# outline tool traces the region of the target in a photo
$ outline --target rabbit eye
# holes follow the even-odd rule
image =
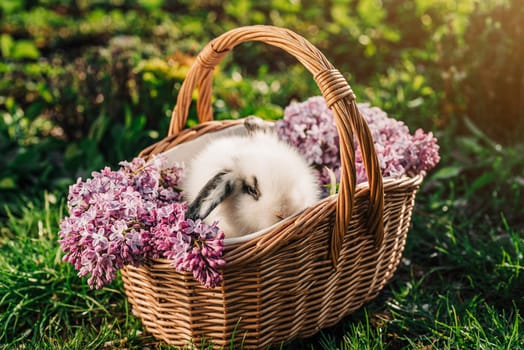
[[[256,200],[258,200],[260,196],[259,189],[258,191],[257,181],[255,177],[254,179],[254,185],[251,185],[245,182],[243,184],[243,189],[242,187],[243,192],[251,196]]]
[[[258,197],[258,193],[257,189],[251,186],[247,186],[246,191],[248,194],[256,198]]]

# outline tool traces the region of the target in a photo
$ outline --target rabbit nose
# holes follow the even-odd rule
[[[288,215],[286,215],[282,213],[278,213],[274,215],[280,220],[282,220]]]
[[[291,213],[289,209],[289,206],[286,201],[282,201],[282,203],[281,204],[277,206],[276,210],[274,212],[275,217],[279,219],[280,220],[282,220],[290,215]]]

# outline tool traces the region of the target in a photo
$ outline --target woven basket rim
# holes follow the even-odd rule
[[[176,134],[167,136],[163,139],[152,145],[146,150],[151,149],[156,150],[164,146],[163,152],[159,154],[152,153],[151,156],[160,156],[164,153],[171,151],[178,146],[196,139],[203,135],[224,131],[230,128],[241,126],[245,118],[238,119],[214,120],[201,122],[200,124],[182,130]],[[263,239],[272,232],[278,231],[279,227],[283,227],[290,224],[294,221],[300,221],[306,211],[326,203],[335,203],[339,194],[337,193],[332,195],[322,198],[313,205],[270,226],[243,236],[238,237],[224,238],[224,247],[241,246],[247,244],[252,240]],[[384,191],[392,186],[397,187],[416,185],[420,185],[425,176],[425,172],[420,174],[410,175],[405,174],[398,177],[394,177],[390,176],[386,177],[382,176],[382,180]],[[366,192],[369,192],[369,182],[365,181],[356,185],[354,195],[356,197],[362,195]],[[273,123],[276,121],[268,120],[267,123]],[[165,144],[171,145],[165,149]]]
[[[273,247],[272,252],[287,244],[285,239],[275,238],[271,235],[279,231],[279,227],[283,226],[292,225],[294,221],[300,221],[302,215],[308,217],[306,213],[302,212],[279,222],[259,235],[251,238],[242,242],[237,242],[226,244],[223,257],[226,262],[225,268],[230,268],[233,266],[241,266],[252,263],[262,256],[271,256],[271,251],[265,248],[270,241]],[[418,188],[422,182],[425,176],[424,174],[420,174],[413,176],[403,176],[399,178],[387,178],[384,182],[384,188],[385,192],[391,191],[397,191],[403,189],[403,192],[408,192]],[[337,193],[321,200],[308,209],[313,211],[316,206],[321,206],[326,203],[325,207],[334,208]],[[369,192],[369,187],[363,182],[358,188],[355,194],[355,199],[364,196]],[[148,259],[149,264],[171,265],[173,261],[165,258],[156,258],[152,259]],[[385,248],[381,246],[379,251]],[[222,287],[215,287],[220,289]]]
[[[192,127],[182,130],[179,134],[168,136],[149,147],[155,148],[156,144],[163,144],[170,141],[175,141],[179,135],[190,135],[190,137],[183,136],[181,142],[177,142],[171,147],[162,153],[154,156],[162,156],[162,154],[173,151],[178,146],[194,140],[198,138],[197,134],[199,129],[208,129],[208,126],[213,129],[204,133],[208,135],[217,132],[221,132],[228,129],[241,126],[242,122],[245,118],[230,120],[220,120],[206,121]],[[293,220],[300,216],[306,208],[305,209],[286,218],[270,226],[249,234],[238,237],[230,237],[224,239],[224,246],[236,244],[240,244],[263,235],[276,228],[280,225]],[[397,186],[405,182],[410,183],[414,181],[419,185],[425,176],[425,172],[420,174],[410,175],[404,174],[400,176],[382,176],[383,185],[385,189],[390,186]],[[364,181],[356,185],[355,190],[355,195],[360,192],[369,190],[369,181]],[[336,193],[331,195],[321,198],[314,204],[311,207],[326,201],[335,201],[339,193]],[[264,120],[269,124],[274,124],[275,120]],[[191,135],[196,136],[191,138]]]
[[[285,225],[287,222],[292,221],[299,217],[307,208],[278,222],[270,226],[249,234],[238,237],[224,238],[224,245],[229,246],[237,244],[241,244],[264,235],[270,231],[275,229],[280,225]],[[411,176],[405,174],[397,177],[391,176],[383,177],[384,190],[387,190],[391,186],[402,186],[402,184],[409,184],[413,183],[420,184],[425,177],[425,174],[418,174]],[[357,184],[355,191],[355,196],[358,196],[358,193],[369,190],[369,185],[368,181]],[[336,193],[322,198],[313,205],[312,207],[326,201],[335,201],[339,193]]]

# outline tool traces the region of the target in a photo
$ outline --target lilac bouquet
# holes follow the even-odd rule
[[[299,149],[309,163],[318,171],[320,183],[327,187],[331,182],[328,168],[335,173],[338,182],[340,174],[339,138],[332,111],[327,106],[323,97],[317,96],[300,103],[292,103],[285,110],[283,119],[277,121],[276,127],[279,137]],[[371,131],[380,166],[384,177],[396,177],[423,173],[433,168],[441,160],[438,153],[439,147],[431,132],[427,133],[420,129],[416,130],[414,134],[410,134],[408,127],[402,122],[388,117],[386,113],[377,107],[372,107],[368,104],[358,104],[358,108],[365,119]],[[355,154],[357,183],[366,182],[367,178],[360,148],[355,140]]]
[[[84,181],[80,179],[70,187],[68,202],[69,216],[61,221],[59,236],[62,250],[66,253],[63,260],[73,264],[80,277],[90,275],[87,281],[91,288],[100,288],[116,278],[116,271],[129,264],[138,265],[145,263],[146,259],[163,257],[173,260],[173,266],[179,271],[192,272],[195,278],[207,287],[214,287],[221,283],[222,277],[217,269],[225,264],[222,258],[224,233],[219,230],[216,223],[209,225],[202,222],[185,219],[186,203],[184,203],[178,186],[183,175],[183,167],[179,165],[165,168],[162,159],[158,157],[147,163],[142,158],[136,158],[129,162],[120,162],[120,169],[113,171],[107,167],[100,171],[92,173],[92,178]]]

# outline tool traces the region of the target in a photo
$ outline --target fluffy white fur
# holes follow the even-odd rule
[[[204,221],[210,223],[216,220],[227,237],[236,237],[260,230],[271,225],[316,203],[319,198],[319,190],[316,176],[303,158],[297,151],[287,144],[279,140],[274,133],[257,132],[252,135],[225,137],[212,141],[189,163],[183,185],[187,201],[191,204],[206,183],[219,172],[226,170],[230,171],[235,181],[233,193],[215,208]],[[254,176],[257,178],[260,195],[258,200],[241,191],[241,182]]]

